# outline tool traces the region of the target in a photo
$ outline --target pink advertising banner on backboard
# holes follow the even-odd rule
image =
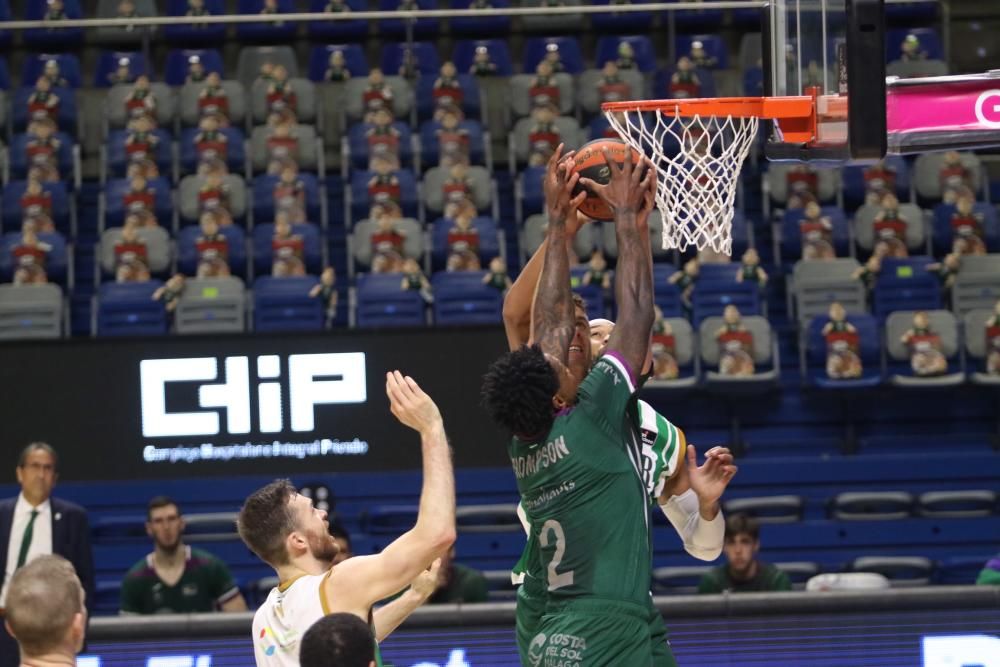
[[[887,127],[891,146],[906,143],[906,137],[922,135],[928,149],[938,148],[929,140],[932,134],[947,134],[952,140],[944,140],[940,148],[946,148],[948,143],[964,144],[963,138],[977,137],[975,142],[985,145],[1000,144],[1000,75],[992,74],[940,77],[890,81],[887,90]]]

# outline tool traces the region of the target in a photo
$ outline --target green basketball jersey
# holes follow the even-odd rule
[[[646,489],[642,485],[638,463],[642,455],[630,434],[628,411],[635,385],[626,366],[613,353],[600,357],[580,387],[577,406],[558,415],[547,437],[534,443],[513,439],[508,449],[530,530],[529,543],[536,542],[538,571],[551,601],[580,597],[591,597],[647,604],[651,567]]]

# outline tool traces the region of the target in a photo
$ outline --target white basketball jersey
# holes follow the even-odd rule
[[[322,586],[330,571],[322,575],[303,575],[272,589],[264,603],[256,611],[252,627],[252,636],[257,667],[299,667],[299,646],[301,638],[312,625],[328,613]]]

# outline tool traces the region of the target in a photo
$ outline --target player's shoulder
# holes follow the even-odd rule
[[[125,575],[123,582],[136,582],[148,579],[157,579],[156,573],[150,562],[149,554],[139,560],[128,569]]]
[[[608,350],[596,360],[589,374],[587,379],[593,381],[607,380],[617,386],[622,383],[631,392],[635,392],[636,382],[631,369],[623,357],[613,350]]]

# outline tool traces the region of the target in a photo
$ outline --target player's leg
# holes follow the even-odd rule
[[[516,613],[516,636],[520,660],[522,665],[528,665],[528,653],[531,642],[538,633],[546,602],[544,584],[527,574],[517,592]]]
[[[650,601],[650,613],[648,626],[651,645],[653,667],[677,667],[677,663],[673,655],[669,642],[666,625],[660,612]]]
[[[527,658],[522,664],[528,667],[558,667],[569,665],[584,667],[600,667],[643,666],[652,664],[648,614],[638,606],[602,600],[598,601],[575,602],[556,613],[548,613],[542,618],[539,631],[529,644]]]

